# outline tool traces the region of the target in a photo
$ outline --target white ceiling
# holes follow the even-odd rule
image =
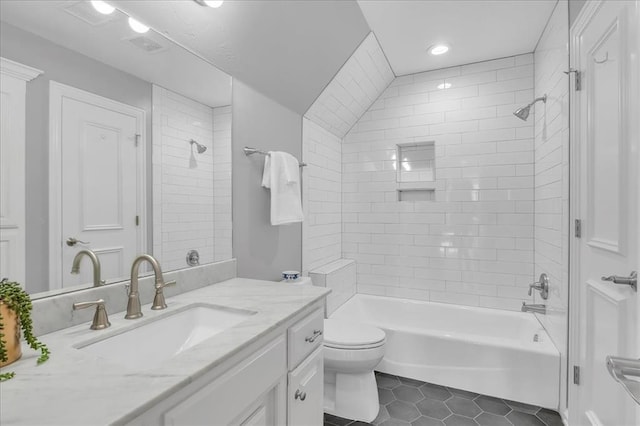
[[[227,0],[220,8],[214,9],[201,6],[191,0],[169,1],[145,0],[112,0],[112,2],[154,28],[166,33],[173,39],[197,52],[225,71],[297,113],[304,114],[317,97],[370,31],[360,9],[354,0],[345,0]]]
[[[211,106],[229,105],[231,101],[231,77],[205,61],[166,39],[161,35],[152,31],[145,34],[150,39],[163,46],[163,49],[153,53],[148,53],[131,44],[127,39],[139,35],[129,28],[124,14],[116,12],[107,18],[95,12],[87,2],[56,0],[0,0],[0,19],[21,29],[38,35],[52,42],[80,53],[145,80],[159,85],[202,103]],[[105,21],[96,25],[90,24],[64,10],[71,6],[77,12],[86,14],[88,19],[102,19]]]
[[[533,51],[558,0],[408,0],[357,0],[371,29],[376,35],[394,71],[397,76],[504,57]],[[428,46],[443,42],[450,44],[450,52],[440,56],[433,56],[427,53]]]

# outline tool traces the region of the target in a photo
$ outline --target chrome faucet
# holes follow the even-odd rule
[[[101,265],[99,260],[96,254],[91,250],[87,249],[83,249],[78,252],[74,257],[71,272],[73,274],[78,274],[80,269],[80,264],[82,256],[87,256],[91,260],[93,267],[93,286],[98,287],[103,285],[107,282],[101,279]]]
[[[546,314],[546,305],[542,304],[526,304],[524,301],[522,304],[521,311],[524,312],[530,312],[542,314]]]
[[[153,256],[144,254],[137,257],[132,264],[131,275],[131,283],[129,288],[127,309],[125,319],[134,319],[142,317],[141,306],[139,295],[139,288],[138,279],[139,267],[142,262],[146,261],[150,263],[153,269],[155,277],[155,289],[156,291],[151,309],[156,310],[164,309],[167,307],[163,292],[163,288],[169,285],[175,284],[175,281],[165,283],[159,262]]]

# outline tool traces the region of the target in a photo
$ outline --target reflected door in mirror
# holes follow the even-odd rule
[[[65,93],[61,98],[60,132],[61,168],[61,233],[58,239],[61,248],[62,287],[75,286],[92,282],[92,268],[88,261],[81,266],[79,274],[70,274],[73,257],[84,248],[89,248],[97,254],[102,267],[102,279],[109,281],[122,279],[128,276],[128,268],[135,256],[143,251],[140,207],[144,204],[144,189],[140,177],[142,141],[139,130],[144,120],[144,113],[136,108],[68,87],[59,85],[63,92],[70,91],[71,97]],[[74,238],[78,243],[69,244]]]

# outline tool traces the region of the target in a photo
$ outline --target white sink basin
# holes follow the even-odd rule
[[[77,348],[83,351],[136,370],[155,368],[164,362],[217,334],[243,321],[256,312],[221,307],[210,305],[193,305],[170,315],[161,317],[155,320],[111,337]]]

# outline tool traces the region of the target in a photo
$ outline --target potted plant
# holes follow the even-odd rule
[[[29,344],[32,349],[40,351],[40,355],[37,361],[38,365],[44,362],[49,358],[49,351],[46,345],[40,342],[33,334],[31,315],[32,305],[30,297],[17,282],[11,282],[4,278],[0,283],[0,368],[15,361],[21,357],[20,340],[20,330],[22,330],[25,339]],[[13,378],[15,374],[14,372],[10,372],[0,374],[0,382]]]

